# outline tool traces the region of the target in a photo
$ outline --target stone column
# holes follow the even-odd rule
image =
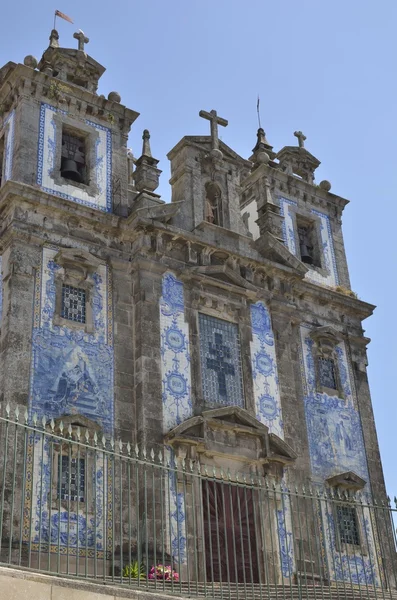
[[[397,560],[392,530],[393,524],[389,511],[382,508],[387,506],[387,496],[372,405],[366,367],[368,363],[366,350],[366,346],[369,342],[368,338],[349,336],[348,343],[350,348],[355,386],[365,448],[372,495],[372,503],[376,503],[378,507],[370,510],[372,519],[372,527],[378,538],[376,542],[380,550],[378,557],[379,563],[382,557],[385,570],[386,583],[387,587],[396,587],[397,581]]]

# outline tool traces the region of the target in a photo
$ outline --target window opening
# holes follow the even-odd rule
[[[61,176],[67,179],[80,183],[86,183],[85,179],[86,175],[86,162],[85,158],[86,154],[85,142],[84,138],[63,131],[62,136],[62,147],[61,170]]]
[[[67,284],[62,284],[62,302],[61,317],[65,319],[84,324],[86,323],[86,291],[83,289],[73,287]]]
[[[85,502],[85,459],[70,458],[66,455],[62,455],[58,457],[58,470],[59,492],[59,496],[61,500],[67,500]]]
[[[338,505],[337,507],[337,521],[339,532],[341,542],[346,544],[359,545],[360,543],[359,530],[356,510],[355,507]]]
[[[199,317],[202,388],[205,401],[211,405],[244,406],[241,359],[240,339],[237,325],[205,314],[200,313]]]
[[[319,371],[320,385],[337,391],[338,387],[337,384],[336,371],[334,359],[330,358],[319,357]]]
[[[297,226],[297,230],[299,243],[300,257],[302,262],[306,264],[318,267],[321,267],[321,262],[319,257],[317,237],[314,223],[302,223],[298,221]]]

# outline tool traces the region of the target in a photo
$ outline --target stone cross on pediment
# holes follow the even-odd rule
[[[73,37],[78,40],[78,50],[85,52],[84,51],[84,45],[88,43],[89,43],[89,38],[85,36],[84,32],[81,30],[77,31],[79,32],[74,33]]]
[[[218,126],[219,125],[226,127],[228,125],[228,121],[218,116],[216,110],[212,110],[209,112],[202,110],[199,112],[199,116],[210,121],[211,125],[211,137],[212,149],[219,149]]]
[[[304,148],[304,141],[307,139],[305,135],[300,131],[295,131],[294,134],[295,137],[297,137],[299,146],[300,148]]]

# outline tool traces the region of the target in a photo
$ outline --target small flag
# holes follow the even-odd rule
[[[73,20],[70,17],[63,13],[58,10],[55,11],[55,16],[57,16],[67,21],[72,24],[73,24]]]
[[[260,99],[259,95],[258,94],[257,105],[257,111],[259,111]]]

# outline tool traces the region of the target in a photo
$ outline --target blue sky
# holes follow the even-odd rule
[[[394,379],[397,370],[396,357],[395,281],[396,193],[393,176],[397,167],[396,76],[396,47],[397,3],[393,0],[278,0],[116,0],[112,2],[64,0],[55,5],[47,0],[36,3],[26,0],[17,0],[2,7],[2,36],[0,48],[0,66],[10,60],[21,62],[27,53],[39,57],[47,45],[55,8],[72,16],[75,26],[58,20],[61,45],[75,47],[74,31],[80,27],[91,40],[86,51],[108,69],[101,80],[99,94],[119,90],[123,103],[141,113],[130,136],[130,145],[136,155],[140,152],[142,130],[148,128],[151,133],[152,150],[163,172],[159,191],[165,200],[170,200],[169,169],[166,154],[183,135],[207,134],[210,124],[198,117],[199,110],[215,108],[221,116],[229,120],[229,126],[221,131],[222,139],[244,157],[248,157],[255,143],[257,94],[261,97],[262,124],[275,150],[297,142],[292,133],[299,128],[307,135],[306,146],[322,163],[316,174],[318,182],[326,178],[332,182],[332,191],[352,200],[345,210],[343,227],[353,289],[363,299],[378,306],[373,317],[363,324],[367,334],[373,340],[369,347],[369,376],[387,486],[390,494],[397,494],[397,471],[394,458],[397,418]]]

